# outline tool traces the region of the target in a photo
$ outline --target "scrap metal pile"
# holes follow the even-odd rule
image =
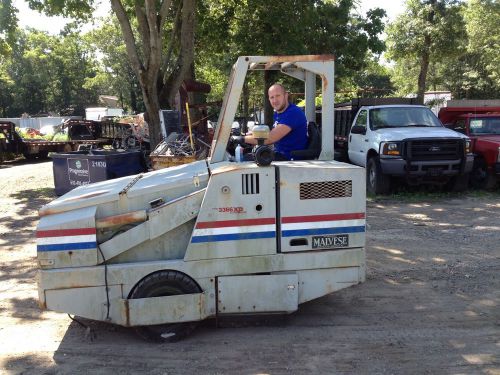
[[[195,151],[191,145],[190,139],[188,135],[177,135],[175,132],[175,137],[169,137],[165,140],[158,144],[154,151],[150,152],[152,156],[158,155],[173,156],[192,156]]]
[[[175,165],[178,165],[206,158],[210,146],[194,136],[193,137],[192,142],[189,135],[183,134],[172,133],[163,141],[150,153],[150,157],[153,169],[160,169]]]

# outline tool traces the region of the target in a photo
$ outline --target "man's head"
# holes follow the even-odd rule
[[[279,112],[283,112],[287,108],[288,104],[288,94],[285,89],[283,85],[276,83],[271,86],[268,91],[269,100],[271,105],[275,111]]]

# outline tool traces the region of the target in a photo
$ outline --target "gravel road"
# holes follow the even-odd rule
[[[500,193],[470,193],[438,198],[432,196],[374,199],[367,203],[367,282],[302,305],[297,313],[284,317],[225,320],[216,325],[214,320],[204,322],[190,337],[176,344],[155,344],[141,341],[132,330],[85,320],[88,330],[64,314],[39,310],[37,303],[35,244],[34,231],[38,220],[37,209],[54,198],[51,162],[28,163],[10,162],[0,166],[0,374],[310,374],[500,374]]]

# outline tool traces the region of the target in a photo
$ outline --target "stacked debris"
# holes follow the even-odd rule
[[[166,139],[157,145],[157,146],[150,154],[152,168],[156,170],[173,166],[192,162],[196,160],[201,160],[207,157],[210,146],[193,135],[192,137],[185,134],[171,133]]]

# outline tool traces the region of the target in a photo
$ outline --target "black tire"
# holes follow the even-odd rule
[[[140,143],[139,144],[139,140],[133,135],[130,135],[125,138],[124,143],[126,149],[134,149],[138,147]]]
[[[367,189],[368,193],[375,194],[388,194],[391,188],[390,177],[383,174],[381,169],[379,160],[378,156],[369,159],[367,164],[366,171],[366,181]]]
[[[39,159],[47,159],[48,157],[49,151],[40,151],[37,155]]]
[[[23,153],[23,156],[28,160],[35,160],[37,156],[37,154],[30,154],[26,152],[27,153]]]
[[[479,159],[474,160],[473,170],[470,174],[470,183],[473,188],[480,189],[485,189],[489,190],[494,188],[497,182],[497,177],[488,170],[487,165],[484,159],[479,158]]]
[[[194,280],[182,273],[177,271],[160,271],[149,275],[142,279],[133,289],[130,294],[129,299],[143,298],[164,296],[186,294],[200,293],[201,290]],[[136,332],[144,339],[157,342],[175,342],[181,340],[192,332],[196,326],[198,322],[186,322],[184,323],[165,324],[135,327]]]
[[[117,138],[115,138],[112,142],[112,148],[116,150],[122,148],[122,140]]]
[[[464,174],[453,177],[450,180],[445,186],[445,190],[447,191],[454,192],[463,192],[467,189],[468,185],[469,178],[469,174]]]

